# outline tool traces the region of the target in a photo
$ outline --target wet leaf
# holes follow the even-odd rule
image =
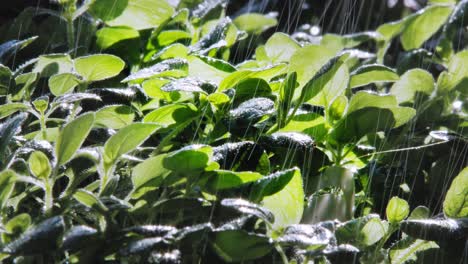
[[[57,249],[58,243],[64,231],[65,226],[64,219],[60,216],[56,216],[43,221],[36,226],[31,228],[20,236],[19,238],[8,244],[1,250],[7,254],[14,255],[30,255],[43,254],[52,250]]]
[[[121,82],[127,82],[136,80],[145,79],[152,77],[161,77],[165,76],[172,77],[181,77],[187,75],[188,68],[188,64],[186,60],[182,59],[168,59],[147,68],[144,68],[132,74],[123,80]]]
[[[101,0],[92,2],[89,11],[91,14],[101,19],[111,26],[128,26],[138,30],[147,29],[157,27],[162,24],[174,14],[174,8],[168,4],[165,0]],[[150,6],[153,8],[146,8]]]
[[[248,215],[253,215],[269,223],[275,222],[274,221],[274,215],[268,210],[256,204],[240,199],[224,199],[221,201],[221,205],[232,209]]]
[[[314,250],[325,249],[328,245],[334,241],[334,237],[333,233],[329,230],[325,228],[319,226],[313,225],[306,225],[296,224],[285,227],[283,234],[276,240],[281,244],[293,246],[297,246],[309,250]]]
[[[443,207],[445,215],[449,217],[456,218],[461,218],[468,217],[468,168],[464,168],[453,181],[448,191],[444,201]]]
[[[250,233],[240,230],[227,230],[214,233],[214,238],[211,245],[217,254],[224,260],[228,262],[238,262],[252,260],[259,258],[269,253],[273,249],[273,245],[268,237],[262,235]]]
[[[78,251],[85,248],[95,246],[95,242],[98,238],[99,232],[95,229],[87,226],[82,225],[78,226],[74,226],[64,235],[62,247],[66,250],[73,252]]]
[[[423,251],[429,250],[430,249],[439,248],[435,242],[431,241],[427,241],[419,239],[415,239],[407,237],[394,244],[391,248],[389,254],[392,264],[401,264],[416,261],[417,259],[417,254]]]
[[[396,197],[392,197],[388,203],[386,210],[386,215],[389,222],[393,224],[399,223],[405,219],[408,216],[409,212],[409,206],[407,202],[406,201],[395,196]]]
[[[213,151],[211,147],[207,145],[189,145],[171,153],[170,153],[164,158],[163,163],[164,167],[171,170],[176,171],[188,173],[194,171],[201,170],[207,167],[211,161],[213,155]]]
[[[390,82],[398,81],[399,77],[397,73],[392,69],[386,66],[377,64],[373,64],[371,65],[365,65],[360,67],[351,73],[350,86],[352,88],[363,86],[371,83]]]

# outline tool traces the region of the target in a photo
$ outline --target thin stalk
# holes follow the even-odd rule
[[[45,117],[42,113],[39,119],[40,123],[40,127],[43,139],[45,140],[47,138],[46,123]]]
[[[74,30],[73,19],[71,18],[67,18],[67,41],[69,49],[70,50],[74,50],[75,46],[75,34]]]
[[[276,244],[275,247],[275,248],[281,257],[283,264],[288,264],[289,262],[289,261],[285,253],[280,245]]]
[[[53,181],[49,180],[46,180],[45,183],[45,195],[44,199],[45,205],[45,215],[50,214],[51,211],[53,207]]]

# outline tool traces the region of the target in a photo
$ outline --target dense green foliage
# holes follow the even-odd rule
[[[468,0],[432,0],[419,12],[407,13],[398,21],[388,22],[371,31],[342,35],[327,33],[319,35],[306,25],[293,34],[268,33],[279,23],[273,14],[241,13],[231,19],[225,10],[227,0],[98,0],[92,1],[54,0],[50,9],[27,9],[0,28],[0,190],[0,257],[4,263],[345,263],[461,263],[467,260],[468,200],[467,136],[468,52],[466,48]],[[255,55],[237,64],[232,57],[255,43]]]

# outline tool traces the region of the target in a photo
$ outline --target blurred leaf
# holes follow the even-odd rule
[[[271,16],[257,13],[247,13],[239,16],[234,19],[234,24],[241,30],[245,31],[250,34],[259,34],[268,29],[277,25],[277,19]]]
[[[451,13],[454,8],[450,6],[434,5],[421,10],[417,14],[415,18],[410,20],[402,33],[401,40],[402,45],[405,50],[409,50],[418,48],[435,33],[436,33],[443,24],[447,19]]]
[[[168,4],[165,0],[101,0],[92,2],[89,11],[91,14],[101,19],[111,26],[128,26],[138,30],[153,28],[158,27],[171,17],[174,12],[173,7]]]
[[[64,235],[62,248],[66,250],[73,252],[78,251],[84,248],[89,247],[97,245],[94,243],[98,236],[98,232],[96,229],[82,225],[74,226]]]
[[[294,40],[287,35],[286,34],[277,32],[266,41],[265,48],[266,55],[270,61],[274,63],[283,62],[288,62],[296,51],[300,48],[299,44]]]
[[[406,201],[395,196],[396,197],[392,197],[388,203],[386,210],[386,214],[387,218],[390,223],[395,224],[399,223],[405,219],[409,214],[409,206],[407,202]]]
[[[428,241],[417,239],[416,240],[409,237],[407,237],[394,244],[391,248],[389,254],[392,264],[400,264],[412,262],[417,260],[417,254],[423,251],[429,250],[430,249],[439,248],[437,244],[432,241]]]
[[[273,245],[268,237],[258,234],[248,233],[242,230],[227,230],[214,233],[214,238],[211,244],[216,253],[225,261],[230,262],[239,262],[257,259],[269,253],[273,249]]]
[[[65,226],[64,220],[62,216],[56,216],[43,221],[36,226],[31,228],[20,236],[19,238],[8,244],[4,247],[2,251],[11,255],[32,255],[43,254],[52,250],[57,249],[58,244],[59,240],[64,232]]]
[[[398,102],[398,103],[409,102],[413,102],[415,99],[416,93],[419,92],[431,95],[435,87],[434,82],[432,75],[428,72],[424,70],[420,69],[415,69],[407,71],[401,77],[391,88],[391,94],[395,96]]]
[[[139,38],[140,36],[138,31],[130,27],[124,26],[118,26],[114,27],[105,27],[101,29],[96,32],[96,38],[97,36],[96,42],[100,49],[105,50],[122,41],[126,40]]]

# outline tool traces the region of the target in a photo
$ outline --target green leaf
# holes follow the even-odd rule
[[[6,164],[8,163],[9,159],[8,155],[9,155],[8,147],[10,142],[15,134],[16,134],[27,117],[27,114],[23,113],[22,113],[10,118],[6,121],[0,125],[0,169],[3,169]]]
[[[406,201],[395,196],[391,198],[387,206],[386,210],[386,214],[387,218],[390,223],[395,224],[400,222],[404,220],[408,216],[410,211],[408,203]]]
[[[217,254],[224,260],[228,262],[239,262],[257,259],[269,253],[274,248],[268,237],[263,235],[248,233],[242,230],[227,230],[225,231],[216,232],[211,245]]]
[[[64,126],[60,133],[56,143],[55,149],[56,153],[57,161],[57,166],[61,166],[70,160],[76,152],[81,146],[89,133],[93,125],[95,118],[95,113],[87,113],[80,116]]]
[[[0,63],[6,63],[10,55],[11,55],[24,48],[38,38],[38,36],[34,36],[23,40],[11,40],[7,42],[0,45]]]
[[[0,95],[5,95],[9,94],[10,90],[10,83],[13,76],[13,75],[10,69],[2,64],[0,64]]]
[[[167,92],[172,92],[176,91],[183,92],[204,93],[204,94],[214,92],[212,91],[216,90],[216,85],[213,84],[196,78],[186,77],[188,78],[183,78],[175,80],[162,86],[160,90]]]
[[[134,123],[122,128],[115,134],[109,138],[106,142],[104,146],[104,160],[105,164],[112,164],[119,158],[123,155],[133,150],[143,143],[143,142],[161,126],[157,124],[147,123]]]
[[[198,111],[194,105],[190,104],[171,104],[169,105],[163,106],[149,113],[143,118],[143,122],[148,123],[148,122],[155,123],[165,128],[170,128],[176,125],[181,124],[196,117],[198,115]]]
[[[6,232],[12,235],[15,234],[20,234],[24,232],[31,224],[31,219],[30,215],[26,213],[22,213],[22,214],[17,215],[9,220],[5,225],[5,228]]]
[[[132,173],[133,192],[132,197],[137,198],[149,191],[153,190],[160,186],[164,179],[169,175],[170,171],[163,166],[163,161],[167,154],[162,154],[148,159],[137,165],[133,168]]]
[[[10,170],[5,170],[1,172],[0,173],[0,209],[4,209],[7,202],[14,189],[15,183],[17,178],[17,174],[14,171]]]
[[[363,249],[374,244],[382,239],[386,234],[388,230],[388,223],[382,221],[376,214],[373,214],[351,220],[341,224],[336,228],[335,234],[337,238],[339,244],[347,243],[358,246],[359,248]]]
[[[304,206],[304,194],[302,177],[298,168],[292,169],[293,175],[287,185],[280,191],[272,195],[264,197],[261,203],[263,207],[268,209],[275,215],[275,221],[273,225],[275,229],[289,225],[299,223],[302,217]]]
[[[9,104],[4,104],[0,105],[0,119],[2,119],[11,115],[15,113],[15,112],[22,111],[30,109],[30,106],[27,105],[23,103],[7,103]]]
[[[248,14],[243,14],[235,18],[233,22],[239,29],[245,31],[250,34],[254,34],[257,35],[270,28],[276,26],[278,22],[277,19],[271,16],[257,13],[246,13]]]
[[[2,251],[11,255],[38,255],[50,252],[58,248],[59,239],[63,233],[65,228],[65,223],[62,216],[56,216],[46,220],[31,228],[20,236],[19,238],[8,244],[2,249]]]
[[[408,220],[424,219],[429,218],[431,214],[430,209],[424,206],[419,206],[414,209],[413,210],[408,218]]]
[[[114,129],[119,129],[126,126],[131,124],[135,117],[134,111],[131,107],[124,105],[110,105],[100,109],[96,112],[94,125],[98,127],[104,127]]]
[[[413,102],[415,98],[417,92],[423,93],[429,95],[431,95],[435,87],[434,82],[432,75],[428,72],[424,70],[420,69],[413,69],[404,73],[398,81],[394,83],[391,89],[390,93],[396,97],[398,103],[409,102]]]
[[[175,171],[189,173],[191,172],[205,169],[211,161],[213,156],[213,151],[211,147],[207,145],[189,145],[178,150],[170,153],[164,158],[163,163],[164,168]]]
[[[131,27],[123,26],[117,26],[115,27],[105,27],[101,29],[96,32],[96,43],[100,49],[104,50],[109,48],[118,43],[125,40],[136,39],[140,37],[139,32]]]
[[[68,54],[51,54],[47,55],[41,55],[35,65],[32,71],[41,74],[42,77],[49,77],[56,74],[68,73],[72,72],[73,66],[73,62],[71,58]]]
[[[220,204],[224,207],[230,208],[243,214],[252,215],[256,216],[256,217],[265,221],[268,223],[270,223],[274,222],[274,217],[272,213],[264,208],[254,203],[241,199],[223,199]]]
[[[91,14],[101,19],[111,26],[128,26],[138,30],[154,28],[159,26],[172,16],[174,12],[174,8],[164,0],[99,0],[92,3],[89,10]]]
[[[279,93],[279,98],[278,121],[278,127],[280,128],[284,127],[287,118],[291,107],[292,101],[294,95],[294,91],[296,87],[297,74],[294,71],[293,73],[289,73],[281,86]],[[237,92],[236,95],[237,97]]]
[[[390,82],[399,80],[398,74],[392,69],[383,65],[375,64],[370,65],[365,65],[360,67],[353,72],[351,74],[350,87],[353,88],[362,86],[367,85],[371,83]]]
[[[196,43],[190,47],[190,51],[195,53],[202,54],[208,54],[211,50],[220,48],[228,46],[227,40],[227,36],[229,32],[229,29],[232,24],[232,22],[229,17],[225,17],[227,18],[220,19],[215,26]]]
[[[317,141],[322,141],[328,132],[328,127],[325,119],[322,115],[315,113],[311,113],[298,111],[298,112],[288,123],[285,127],[281,128],[278,132],[301,132],[310,136]]]
[[[324,46],[318,45],[309,45],[303,47],[299,49],[294,53],[290,59],[289,72],[297,72],[297,80],[302,88],[309,80],[310,80],[314,77],[319,70],[330,60],[335,56],[335,52],[331,50]]]
[[[418,48],[435,33],[437,32],[447,19],[451,13],[454,7],[449,6],[445,6],[433,5],[435,6],[430,6],[418,12],[416,17],[410,21],[408,23],[406,27],[403,31],[401,37],[401,42],[405,50],[409,50]]]
[[[49,88],[53,95],[58,96],[62,95],[71,91],[80,83],[80,81],[74,74],[70,73],[63,73],[61,74],[57,74],[50,77],[48,81]]]
[[[363,91],[359,91],[350,100],[347,113],[335,126],[330,136],[332,138],[341,142],[348,142],[352,140],[357,140],[369,133],[373,133],[401,126],[413,118],[416,112],[413,108],[407,107],[399,107],[395,97],[390,95],[378,95]]]
[[[252,183],[252,190],[250,196],[250,200],[257,202],[266,196],[270,196],[280,191],[292,180],[296,173],[298,169],[288,169],[290,170],[280,171],[272,174],[261,178]]]
[[[443,205],[444,212],[446,216],[453,218],[461,218],[468,217],[468,166],[460,172],[452,182],[451,186],[447,192]]]
[[[435,242],[431,241],[427,241],[419,239],[414,239],[410,237],[406,237],[395,244],[391,248],[389,254],[391,260],[391,264],[397,264],[412,263],[417,260],[417,254],[421,252],[426,250],[440,248]]]
[[[438,93],[443,94],[448,92],[454,89],[461,88],[463,94],[468,94],[466,84],[468,81],[468,51],[465,50],[458,53],[451,57],[447,66],[447,71],[442,72],[439,76],[437,83],[437,87]]]
[[[91,192],[84,189],[80,189],[76,191],[76,192],[73,196],[73,198],[77,200],[80,203],[86,206],[87,207],[92,208],[96,210],[102,214],[108,211],[108,209],[99,199],[95,194]]]
[[[97,54],[76,58],[74,62],[76,72],[82,76],[86,81],[98,81],[107,79],[115,76],[119,74],[123,69],[125,65],[124,61],[118,57],[113,55],[105,54]]]
[[[349,54],[345,53],[335,57],[330,60],[318,71],[314,77],[305,84],[301,92],[300,99],[299,97],[300,102],[307,102],[316,105],[327,107],[335,97],[342,95],[348,86],[349,78],[348,68],[344,62],[348,58]]]
[[[161,46],[167,46],[177,41],[182,42],[184,41],[182,40],[189,40],[192,38],[192,34],[188,32],[181,30],[167,30],[163,31],[157,35],[157,41],[160,47]]]
[[[121,82],[127,82],[136,80],[145,79],[152,77],[182,77],[187,75],[188,65],[187,61],[184,59],[169,59],[164,61],[163,61],[152,66],[147,68],[144,68],[132,74],[123,80]]]
[[[202,59],[204,57],[196,56],[188,56],[187,61],[188,59],[188,76],[196,78],[203,80],[212,82],[217,85],[221,83],[222,80],[232,73],[232,69],[225,67],[216,67],[216,64],[210,64],[209,61]]]
[[[326,109],[327,117],[331,119],[332,120],[338,120],[342,118],[345,113],[348,105],[348,100],[346,96],[342,95],[335,98],[330,105],[328,109]]]
[[[227,76],[223,77],[221,82],[217,91],[220,92],[230,88],[234,88],[238,83],[249,78],[260,78],[266,81],[270,81],[271,78],[284,72],[286,68],[286,64],[275,64],[262,68],[246,69],[237,71],[232,73]]]
[[[252,182],[260,179],[262,176],[260,173],[248,171],[244,171],[238,172],[226,170],[215,170],[211,176],[206,186],[206,187],[210,192],[215,193],[219,190],[234,188],[244,185],[246,183]]]
[[[39,151],[34,151],[30,156],[28,160],[28,162],[30,169],[34,176],[38,177],[36,178],[46,179],[50,176],[51,172],[51,166],[48,158],[43,152]]]
[[[269,60],[274,63],[283,62],[288,62],[293,55],[300,47],[298,43],[287,35],[286,34],[277,32],[272,36],[268,39],[264,47],[267,56]]]

